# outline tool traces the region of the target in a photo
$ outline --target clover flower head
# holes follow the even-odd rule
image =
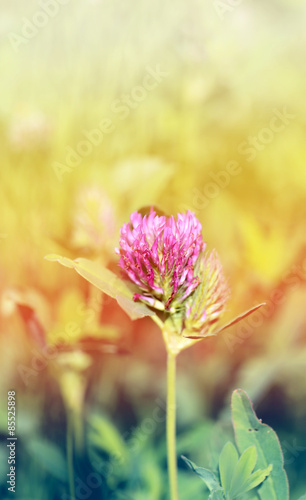
[[[200,284],[200,278],[195,274],[195,269],[198,258],[205,248],[201,232],[203,227],[193,213],[189,211],[185,214],[179,213],[176,218],[157,214],[152,207],[150,213],[144,216],[137,211],[131,214],[130,222],[122,225],[119,242],[121,247],[116,249],[116,253],[120,255],[119,265],[127,278],[139,287],[139,293],[134,293],[134,301],[139,300],[157,309],[173,312],[188,298]]]
[[[230,296],[230,290],[224,275],[222,266],[216,251],[213,250],[209,255],[203,253],[200,257],[198,263],[198,272],[201,282],[195,291],[185,302],[184,327],[189,334],[200,334],[204,336],[212,335],[216,329],[216,325],[226,308],[226,304]]]

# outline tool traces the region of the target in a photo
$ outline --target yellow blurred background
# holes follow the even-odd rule
[[[158,331],[147,319],[132,323],[114,304],[87,286],[75,273],[43,259],[46,254],[54,252],[73,258],[83,256],[96,259],[115,269],[119,228],[137,208],[154,204],[171,215],[191,209],[201,221],[208,249],[217,248],[232,290],[229,317],[265,300],[267,308],[220,338],[203,342],[182,355],[179,396],[182,400],[181,429],[205,418],[214,419],[226,404],[233,387],[244,387],[273,427],[285,436],[282,441],[306,448],[306,437],[302,426],[306,416],[305,347],[306,256],[305,235],[306,195],[305,2],[284,0],[165,1],[133,0],[27,0],[2,0],[0,24],[0,135],[1,163],[0,230],[1,390],[15,386],[20,398],[20,433],[39,428],[42,436],[54,437],[44,426],[49,391],[54,410],[48,417],[52,425],[64,419],[58,398],[69,398],[64,390],[46,389],[47,380],[56,380],[61,388],[65,385],[59,366],[42,368],[38,375],[24,375],[24,367],[31,368],[35,347],[28,316],[20,313],[20,303],[34,310],[50,346],[60,337],[68,324],[74,325],[68,343],[83,352],[80,342],[89,337],[130,351],[128,357],[102,355],[102,361],[91,352],[91,369],[86,396],[80,383],[80,401],[66,401],[65,405],[84,404],[105,408],[123,430],[149,413],[153,399],[163,389],[164,351]],[[297,486],[306,469],[305,452],[294,450],[289,476]],[[42,474],[34,500],[51,499],[41,487],[47,479]],[[6,401],[1,408],[1,429],[5,429]],[[79,359],[78,371],[87,368],[86,361]],[[301,494],[298,485],[292,499]],[[158,492],[150,498],[164,498]]]

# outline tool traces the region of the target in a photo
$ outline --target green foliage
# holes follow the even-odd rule
[[[283,466],[283,457],[281,449],[276,433],[268,426],[262,423],[257,418],[250,401],[245,392],[239,389],[232,394],[232,418],[238,450],[241,454],[240,458],[236,448],[230,441],[225,444],[219,458],[219,476],[211,471],[198,466],[186,458],[182,457],[187,464],[205,483],[210,492],[209,500],[234,500],[238,499],[249,500],[255,500],[259,498],[263,500],[289,500],[288,482]],[[306,499],[306,495],[299,500]]]
[[[219,468],[220,482],[212,471],[199,467],[185,457],[182,457],[193,471],[202,478],[211,493],[209,499],[234,500],[242,497],[250,490],[255,488],[265,480],[272,470],[272,466],[269,466],[264,470],[259,469],[253,472],[257,459],[257,454],[255,446],[249,448],[239,457],[236,449],[232,443],[228,442],[224,447],[220,455],[219,462]]]
[[[90,418],[89,440],[91,444],[116,458],[119,462],[124,463],[127,461],[128,455],[125,443],[121,435],[116,427],[111,423],[109,419],[101,415],[94,414]]]
[[[219,470],[221,482],[225,492],[230,491],[233,477],[236,468],[238,463],[238,454],[236,448],[229,441],[224,447],[220,455],[219,460]]]
[[[182,455],[182,458],[186,463],[204,482],[211,493],[208,500],[223,500],[224,496],[223,494],[223,490],[217,478],[212,471],[198,466],[188,459]]]
[[[61,264],[66,267],[75,269],[80,275],[104,293],[114,298],[131,319],[141,318],[145,316],[153,316],[156,314],[142,303],[133,301],[133,294],[132,287],[127,285],[125,282],[108,269],[97,262],[94,262],[84,258],[80,258],[73,260],[54,254],[48,254],[45,258],[50,261],[57,261]]]
[[[266,468],[270,463],[273,467],[273,470],[258,492],[260,496],[261,500],[284,500],[289,499],[289,490],[287,478],[284,468],[284,463],[283,456],[278,437],[271,427],[261,423],[258,419],[252,407],[252,404],[247,395],[243,390],[239,389],[233,392],[232,399],[232,416],[238,450],[242,453],[249,447],[253,445],[256,447],[258,457],[257,466]]]
[[[121,498],[130,498],[134,500],[143,500],[147,498],[151,500],[161,500],[165,482],[164,473],[159,463],[152,454],[152,450],[146,446],[134,448],[134,445],[124,440],[116,426],[105,416],[94,414],[89,421],[88,439],[89,447],[89,456],[94,468],[97,467],[97,472],[103,475],[105,482],[111,490],[118,492],[123,486],[125,494]]]
[[[262,483],[272,470],[272,465],[263,470],[260,469],[253,473],[257,460],[257,454],[255,446],[253,446],[244,451],[244,452],[239,459],[236,449],[232,443],[228,442],[222,450],[219,461],[219,469],[222,486],[225,492],[226,498],[234,500]]]
[[[136,500],[145,500],[149,498],[151,500],[160,500],[164,487],[164,478],[160,468],[150,453],[143,453],[141,456],[140,463],[134,463],[131,468],[126,488],[131,499]]]
[[[65,481],[67,476],[67,469],[66,460],[60,449],[55,445],[51,442],[44,439],[32,437],[31,440],[26,441],[26,446],[29,453],[42,468],[49,473],[61,481]]]

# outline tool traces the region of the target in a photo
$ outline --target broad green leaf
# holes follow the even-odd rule
[[[238,453],[234,445],[229,441],[223,448],[219,458],[219,467],[221,483],[224,490],[226,494],[230,489],[235,469],[238,462]]]
[[[72,260],[68,258],[55,254],[49,254],[44,257],[44,258],[49,261],[54,262],[58,262],[65,267],[72,268],[74,268],[75,262]]]
[[[214,474],[210,471],[204,468],[198,466],[184,456],[180,456],[190,468],[204,481],[208,489],[212,492],[217,490],[221,490],[221,487],[218,480]]]
[[[261,500],[289,500],[289,491],[287,477],[284,468],[283,456],[278,438],[276,434],[271,427],[261,423],[258,419],[253,409],[252,404],[244,390],[238,389],[233,392],[232,399],[232,416],[236,439],[238,448],[241,453],[252,445],[256,445],[257,455],[257,468],[266,469],[271,464],[273,468],[272,472],[258,491]]]
[[[305,494],[301,496],[298,500],[306,500],[306,494]]]
[[[54,254],[48,254],[45,258],[52,262],[56,261],[66,267],[75,269],[80,275],[103,292],[108,295],[117,300],[118,303],[131,319],[141,318],[145,316],[153,316],[156,314],[148,308],[145,304],[133,301],[133,291],[129,288],[125,282],[108,269],[97,263],[84,258],[80,258],[73,260]]]
[[[257,458],[256,446],[252,446],[245,450],[239,459],[232,477],[230,492],[232,498],[244,492],[244,486],[255,467]]]

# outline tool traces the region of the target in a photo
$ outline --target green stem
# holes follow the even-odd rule
[[[75,500],[75,494],[74,475],[73,446],[73,426],[72,417],[70,412],[68,409],[67,414],[67,444],[66,442],[67,450],[67,459],[68,471],[69,485],[70,495],[73,500]]]
[[[170,492],[170,500],[178,500],[177,471],[176,439],[176,355],[168,351],[167,370],[167,448],[168,468]]]

